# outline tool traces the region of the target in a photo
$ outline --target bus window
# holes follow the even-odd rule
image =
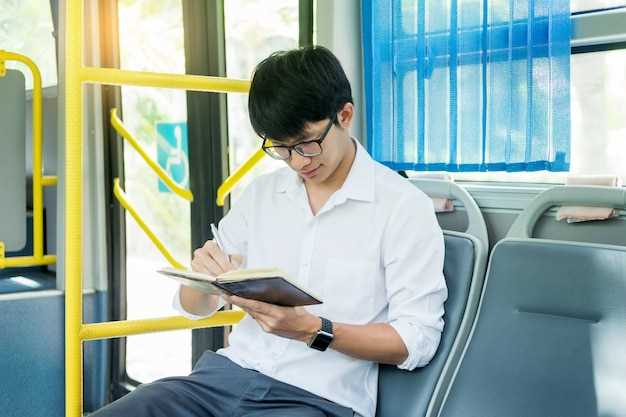
[[[472,173],[452,174],[456,179],[484,181],[512,181],[554,183],[563,183],[568,174],[579,174],[583,175],[600,174],[620,175],[626,181],[626,167],[623,162],[626,157],[626,144],[623,139],[626,131],[626,121],[623,104],[626,99],[626,75],[623,70],[626,63],[626,48],[606,51],[573,54],[571,64],[571,167],[569,173],[531,172],[511,173]]]
[[[185,73],[185,65],[182,2],[178,0],[119,0],[120,65],[125,70]],[[150,153],[155,160],[164,157],[174,179],[182,184],[188,176],[186,141],[186,92],[179,90],[130,87],[122,87],[123,121],[130,131]],[[184,264],[190,264],[190,204],[159,184],[159,180],[132,147],[124,143],[125,190],[131,202],[155,232],[167,245],[177,260]],[[155,270],[168,264],[127,211],[126,216],[127,319],[135,319],[179,314],[171,308],[171,299],[178,286],[175,282],[158,277]],[[184,330],[127,337],[126,352],[126,368],[128,376],[138,382],[147,382],[170,375],[189,373],[191,366],[191,330]]]
[[[42,75],[42,87],[57,85],[56,53],[53,34],[53,25],[49,0],[5,0],[0,3],[0,41],[1,49],[26,55],[36,63]],[[26,79],[26,89],[32,89],[33,85],[32,75],[26,66],[11,61],[7,63],[7,67],[18,69],[23,73]]]
[[[569,172],[505,172],[451,173],[456,180],[467,181],[487,181],[541,183],[564,183],[567,175],[617,175],[626,181],[626,168],[623,161],[626,156],[626,144],[623,139],[626,128],[625,110],[622,104],[626,98],[626,76],[623,69],[626,62],[626,44],[614,40],[623,36],[623,27],[609,24],[612,14],[616,12],[623,13],[626,0],[602,0],[594,1],[572,0],[571,4],[573,37],[572,47],[570,81],[571,141],[571,162]],[[583,35],[579,35],[578,25],[582,27]],[[620,7],[620,10],[606,10]],[[588,32],[594,35],[584,35]]]
[[[269,2],[257,0],[229,0],[224,3],[227,78],[250,79],[255,65],[274,51],[292,49],[298,47],[299,27],[299,0],[282,0]],[[261,142],[253,130],[248,119],[247,95],[229,95],[228,100],[229,162],[231,172],[240,165],[259,148]],[[265,157],[255,168],[231,193],[233,201],[254,177],[283,166],[284,163]]]

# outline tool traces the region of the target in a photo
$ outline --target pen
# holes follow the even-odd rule
[[[210,226],[211,231],[213,236],[213,238],[217,244],[218,248],[224,252],[230,263],[230,255],[227,254],[224,246],[219,235],[218,229],[214,223],[211,223]]]

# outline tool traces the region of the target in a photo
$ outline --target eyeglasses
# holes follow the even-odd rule
[[[292,150],[304,157],[312,157],[320,155],[323,150],[321,144],[327,136],[332,126],[335,122],[337,118],[333,117],[320,137],[316,139],[303,142],[290,146],[286,145],[268,146],[265,144],[269,141],[271,143],[270,139],[264,137],[262,148],[265,153],[274,159],[281,160],[291,160]]]

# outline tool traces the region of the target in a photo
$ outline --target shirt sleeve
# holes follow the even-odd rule
[[[210,317],[222,308],[223,308],[225,304],[224,300],[220,296],[216,307],[213,311],[206,315],[196,315],[189,312],[185,310],[180,301],[180,296],[181,290],[179,286],[173,298],[172,307],[176,310],[183,316],[189,319],[193,320],[197,320]]]
[[[434,355],[439,344],[443,325],[444,303],[447,298],[447,289],[443,274],[444,248],[443,234],[438,224],[431,200],[419,190],[415,189],[415,193],[408,193],[395,208],[384,233],[382,250],[388,303],[388,321],[402,339],[408,351],[408,358],[397,368],[410,370],[427,365]]]

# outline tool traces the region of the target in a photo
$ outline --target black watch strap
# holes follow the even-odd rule
[[[334,336],[332,322],[324,317],[320,317],[321,321],[321,327],[316,334],[309,343],[309,347],[322,351],[326,350],[332,341]]]
[[[321,330],[327,333],[332,334],[333,334],[333,329],[332,322],[329,320],[323,317],[320,317],[321,321]]]

